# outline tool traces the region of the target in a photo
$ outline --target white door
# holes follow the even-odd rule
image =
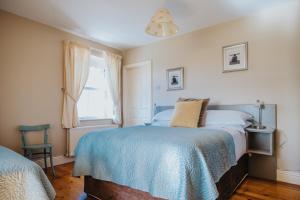
[[[145,62],[137,63],[124,66],[123,81],[124,90],[123,94],[124,100],[124,126],[142,125],[146,122],[150,122],[152,117],[152,78],[151,61],[147,61]]]

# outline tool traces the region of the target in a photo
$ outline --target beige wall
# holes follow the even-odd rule
[[[62,41],[68,39],[78,41],[92,46],[96,48],[110,50],[116,53],[120,52],[96,43],[85,40],[65,32],[19,17],[15,15],[0,11],[0,89],[1,93],[0,98],[0,144],[16,150],[20,150],[20,138],[16,127],[21,124],[33,124],[50,123],[52,126],[49,137],[50,141],[54,146],[54,155],[63,155],[66,150],[66,137],[65,130],[61,128],[62,94],[61,89],[63,86],[63,50]]]
[[[278,128],[279,132],[277,136],[278,164],[279,169],[294,170],[300,170],[300,54],[300,7],[298,3],[277,8],[269,9],[251,16],[187,34],[124,52],[126,64],[148,60],[152,60],[153,68],[153,81],[154,102],[160,105],[168,105],[173,104],[179,96],[192,97],[211,97],[212,103],[225,104],[233,104],[254,103],[258,98],[268,103],[278,104]],[[222,46],[245,41],[249,42],[249,70],[245,71],[229,73],[222,73]],[[166,68],[183,66],[185,70],[185,89],[181,91],[166,91]]]

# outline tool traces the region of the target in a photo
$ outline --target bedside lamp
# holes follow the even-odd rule
[[[259,100],[257,100],[255,106],[256,104],[256,108],[257,106],[259,110],[259,120],[258,124],[255,125],[255,128],[258,129],[265,129],[266,127],[262,125],[262,111],[265,107],[264,102]]]

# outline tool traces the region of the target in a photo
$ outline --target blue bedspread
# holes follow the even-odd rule
[[[12,151],[0,145],[0,199],[7,200],[53,200],[56,194],[52,186],[47,177],[40,166],[35,163]]]
[[[81,138],[76,149],[76,159],[73,173],[75,176],[90,175],[94,178],[109,181],[147,192],[157,197],[173,200],[194,200],[198,199],[211,200],[218,198],[218,192],[215,184],[224,173],[232,166],[236,164],[234,144],[233,138],[229,133],[218,130],[199,128],[178,128],[147,126],[137,126],[128,128],[107,130],[89,133]]]

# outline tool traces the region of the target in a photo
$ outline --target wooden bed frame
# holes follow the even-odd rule
[[[84,191],[88,196],[88,197],[92,199],[111,200],[158,200],[161,198],[153,197],[149,193],[134,189],[124,186],[116,184],[111,182],[100,180],[95,179],[89,176],[84,176]],[[226,172],[216,184],[219,192],[219,196],[218,200],[224,200],[228,199],[242,182],[248,174],[248,154],[246,154],[240,158],[237,165],[233,166],[230,170]]]

